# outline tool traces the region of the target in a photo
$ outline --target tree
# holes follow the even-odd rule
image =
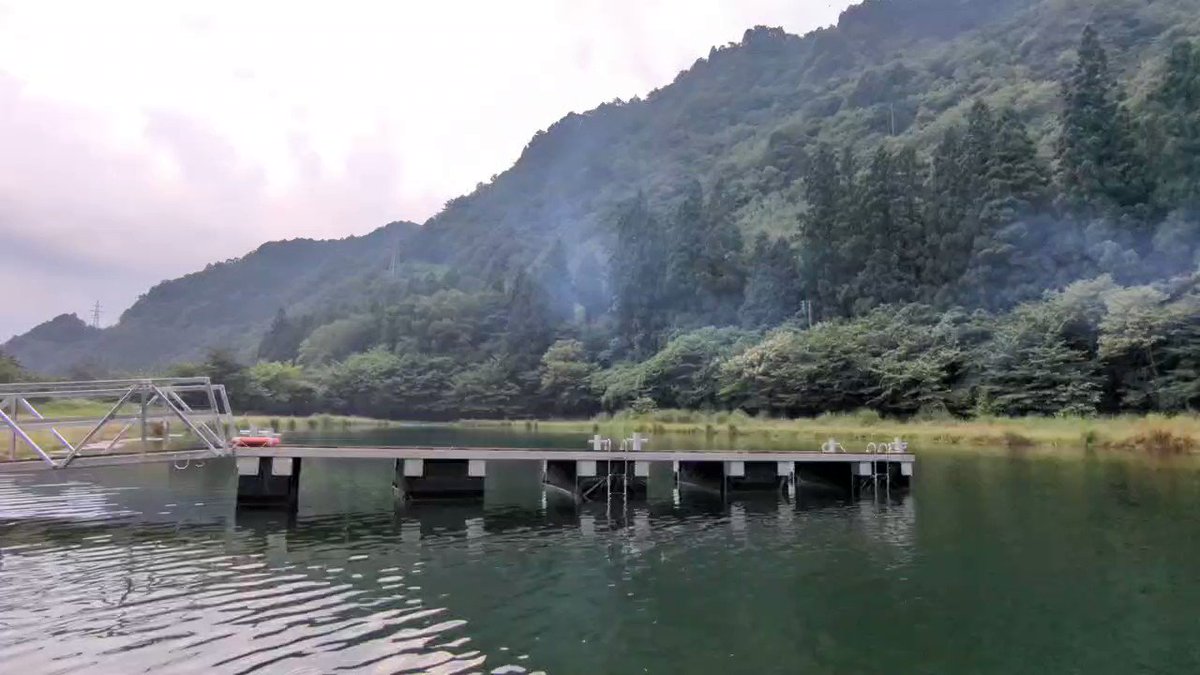
[[[593,251],[589,249],[581,257],[574,275],[576,293],[579,301],[583,308],[586,321],[593,321],[610,310],[612,303],[612,297],[609,291],[608,275],[607,271]]]
[[[967,219],[972,210],[972,189],[974,178],[966,167],[965,133],[961,127],[953,126],[945,131],[932,153],[929,171],[924,190],[926,194],[924,221],[925,229],[923,238],[928,259],[923,269],[922,297],[941,305],[958,298],[953,284],[964,275],[974,243],[974,224]]]
[[[518,270],[507,292],[503,339],[505,353],[516,357],[521,367],[532,370],[536,361],[553,340],[556,325],[565,317],[555,315],[556,309],[547,288],[533,276]]]
[[[272,362],[262,361],[246,369],[246,408],[264,413],[299,414],[307,414],[315,411],[318,397],[316,387],[301,367],[290,363]]]
[[[196,375],[209,378],[212,383],[222,385],[226,388],[227,394],[234,406],[243,405],[249,398],[247,391],[246,373],[243,364],[239,362],[232,350],[221,347],[215,347],[208,349],[204,361],[198,365]]]
[[[521,386],[512,365],[497,357],[493,357],[460,371],[451,377],[449,396],[453,407],[448,411],[458,415],[481,418],[507,418],[521,411]]]
[[[296,322],[291,320],[284,309],[280,308],[273,319],[271,325],[260,342],[257,352],[258,359],[268,361],[292,362],[298,358],[300,346],[307,333],[307,325],[303,322]]]
[[[665,287],[663,263],[666,258],[666,242],[658,223],[647,207],[644,197],[640,195],[623,209],[615,224],[616,240],[611,261],[611,281],[615,290],[615,313],[619,338],[633,354],[650,354],[658,348],[666,320],[663,310]]]
[[[1021,269],[1027,259],[1037,257],[1041,252],[1035,249],[1043,232],[1029,230],[1039,221],[1031,219],[1046,208],[1047,176],[1027,129],[1014,110],[1008,107],[1001,112],[989,145],[991,154],[983,166],[984,175],[973,216],[973,244],[959,292],[962,299],[993,309],[1002,308],[1013,302],[1012,280],[1030,276]],[[1039,284],[1045,277],[1038,274]]]
[[[847,150],[841,164],[831,147],[821,144],[813,154],[804,178],[805,193],[808,209],[802,218],[797,239],[806,298],[812,302],[819,317],[841,316],[846,310],[842,302],[842,289],[850,280],[853,268],[847,257],[850,252],[850,229],[846,224],[853,216],[850,192],[854,186],[852,154]]]
[[[388,419],[405,418],[443,419],[453,412],[452,402],[448,400],[455,363],[449,358],[412,354],[396,355],[380,349],[354,355],[325,369],[320,378],[320,383],[326,394],[327,402],[335,411]]]
[[[23,381],[28,376],[20,364],[15,358],[0,351],[0,384],[5,384]]]
[[[336,320],[315,329],[299,346],[298,355],[301,362],[308,365],[319,365],[342,359],[349,355],[367,350],[375,344],[379,337],[378,323],[369,315],[361,314]]]
[[[749,275],[746,285],[744,300],[739,312],[740,324],[751,329],[777,326],[796,314],[801,304],[801,282],[795,253],[787,240],[780,238],[773,239],[764,233],[760,233],[754,244],[746,267]]]
[[[1167,61],[1163,75],[1148,98],[1146,123],[1156,185],[1156,202],[1163,208],[1170,209],[1182,207],[1194,210],[1200,208],[1200,46],[1189,42],[1180,42],[1175,45]]]
[[[671,340],[658,353],[640,365],[641,394],[652,399],[657,407],[694,409],[715,407],[719,402],[721,364],[724,360],[748,346],[747,334],[735,329],[705,328],[683,334]]]
[[[541,294],[546,304],[547,318],[556,325],[573,319],[576,295],[575,284],[569,269],[566,251],[561,239],[556,238],[552,244],[539,258],[534,265],[536,280],[540,286]]]
[[[706,290],[705,218],[701,185],[696,181],[690,181],[683,198],[667,222],[665,266],[662,310],[677,314],[687,315],[701,311],[702,295]]]
[[[1078,51],[1078,59],[1063,87],[1063,108],[1061,116],[1061,133],[1057,144],[1058,179],[1065,196],[1071,205],[1090,210],[1134,206],[1145,203],[1148,197],[1145,167],[1137,151],[1128,111],[1121,107],[1121,94],[1109,69],[1108,59],[1095,29],[1090,25],[1084,30]]]
[[[734,217],[734,207],[731,186],[721,183],[713,190],[704,212],[702,221],[700,266],[698,270],[697,281],[701,290],[701,307],[706,323],[730,324],[736,321],[737,311],[743,300],[745,273],[742,267],[743,245],[741,232]]]
[[[860,231],[851,250],[853,259],[861,263],[854,285],[850,286],[852,314],[861,314],[878,305],[906,301],[914,290],[915,279],[901,275],[901,251],[899,247],[903,238],[920,235],[908,231],[910,224],[901,222],[905,215],[899,212],[902,197],[898,180],[897,159],[884,145],[876,149],[861,185],[862,196],[859,225]]]
[[[1048,415],[1061,414],[1084,415],[1096,413],[1102,397],[1102,376],[1097,363],[1081,345],[1072,343],[1067,330],[1078,317],[1069,305],[1056,302],[1023,305],[997,323],[993,337],[972,359],[980,368],[979,410],[987,413],[1007,415]]]
[[[824,322],[807,331],[785,329],[772,332],[765,340],[726,360],[721,367],[722,397],[730,403],[746,410],[808,415],[870,407],[889,414],[911,414],[923,408],[962,409],[953,389],[964,368],[963,330],[925,305],[884,306],[855,319]]]
[[[1159,369],[1159,379],[1157,386],[1159,408],[1171,411],[1200,411],[1200,297],[1192,294],[1168,308],[1168,319],[1163,328],[1165,338],[1157,362]]]
[[[996,149],[997,135],[996,118],[991,108],[984,100],[976,99],[969,110],[967,117],[961,166],[968,181],[967,201],[971,208],[978,208],[979,203],[987,188],[989,167]]]
[[[540,393],[549,403],[554,412],[561,415],[585,414],[594,411],[595,401],[591,391],[591,381],[597,369],[596,365],[588,360],[583,344],[577,340],[558,340],[546,351],[541,360],[540,377]]]

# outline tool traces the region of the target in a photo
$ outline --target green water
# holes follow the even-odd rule
[[[485,503],[407,507],[393,503],[386,461],[305,461],[298,518],[235,510],[235,473],[228,460],[180,470],[165,466],[0,477],[0,658],[4,672],[174,673],[479,672],[638,673],[1188,673],[1200,670],[1200,470],[1186,463],[1091,456],[1062,459],[938,451],[921,455],[913,491],[887,499],[799,498],[791,502],[774,495],[728,502],[691,495],[613,508],[601,503],[567,508],[542,494],[536,466],[489,467]],[[579,447],[583,438],[511,431],[410,428],[374,432],[341,441]],[[695,446],[696,437],[655,438],[655,448]]]

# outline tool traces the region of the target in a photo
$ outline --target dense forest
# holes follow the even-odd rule
[[[421,228],[397,223],[328,255],[313,242],[288,242],[153,289],[116,328],[95,334],[64,316],[5,346],[32,369],[82,376],[140,371],[208,374],[230,387],[237,407],[269,413],[335,412],[410,418],[573,416],[624,409],[685,408],[796,415],[870,408],[885,414],[1079,414],[1200,409],[1200,41],[1200,29],[1189,3],[879,0],[848,9],[838,27],[798,38],[774,29],[755,29],[739,44],[720,49],[644,101],[615,102],[584,117],[573,115],[533,140],[514,169],[458,200]],[[124,330],[123,350],[136,353],[139,320],[180,323],[201,311],[155,312],[221,285],[250,297],[265,330],[189,337],[192,351],[140,368],[104,360]],[[288,283],[292,246],[317,255],[303,283]],[[273,281],[256,293],[256,270],[268,254]],[[12,359],[0,359],[0,378],[23,377]],[[603,148],[616,144],[628,152],[604,162]]]

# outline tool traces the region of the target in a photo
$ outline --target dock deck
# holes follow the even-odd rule
[[[575,461],[638,461],[661,462],[691,461],[812,462],[832,462],[836,463],[882,461],[897,463],[914,463],[916,457],[909,453],[876,453],[772,452],[725,450],[638,451],[631,452],[544,448],[401,446],[356,447],[278,446],[257,448],[238,448],[235,453],[237,457],[279,458],[430,459],[492,461],[535,461],[552,460]]]

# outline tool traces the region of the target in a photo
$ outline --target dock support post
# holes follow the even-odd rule
[[[897,462],[889,464],[889,475],[890,479],[895,481],[895,485],[900,489],[909,488],[914,475],[915,464],[912,462]]]
[[[739,460],[726,462],[725,474],[729,492],[733,493],[742,492],[763,492],[767,491],[776,492],[785,491],[790,477],[794,471],[792,462]]]
[[[482,460],[450,459],[427,459],[410,458],[396,460],[394,486],[407,501],[449,499],[483,499],[485,489],[486,462]]]
[[[683,461],[679,462],[678,479],[681,493],[694,491],[724,498],[727,491],[726,462],[715,461]]]
[[[238,477],[237,503],[239,507],[284,509],[292,515],[296,512],[298,505],[301,458],[272,457],[243,457],[237,459]]]
[[[830,496],[841,495],[853,495],[856,488],[858,463],[849,461],[796,461],[794,465],[796,490],[797,494],[826,495]]]
[[[796,495],[796,479],[795,462],[789,461],[781,461],[777,463],[776,473],[780,480],[780,488],[787,499],[794,499]]]

